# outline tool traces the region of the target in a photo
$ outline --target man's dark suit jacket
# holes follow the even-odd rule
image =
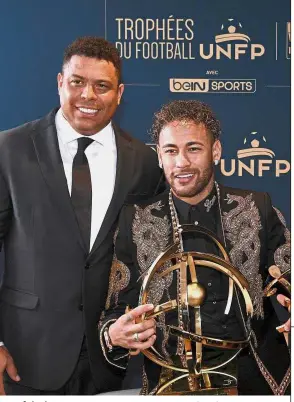
[[[135,202],[156,193],[161,179],[161,171],[158,166],[156,153],[144,144],[114,127],[118,155],[115,187],[113,196],[101,228],[90,253],[85,249],[71,202],[59,149],[55,121],[56,109],[46,117],[7,131],[0,133],[0,245],[4,243],[5,259],[5,269],[0,297],[0,336],[13,358],[21,378],[21,384],[38,389],[52,390],[60,388],[69,378],[77,362],[83,338],[86,333],[90,363],[96,386],[101,391],[115,389],[115,384],[119,381],[121,374],[106,363],[102,355],[96,324],[105,305],[113,248],[113,236],[118,214],[124,202]]]
[[[283,334],[277,332],[275,328],[280,324],[273,306],[279,311],[283,308],[273,300],[263,297],[263,291],[268,275],[268,268],[273,264],[278,265],[283,272],[289,268],[290,246],[290,234],[281,213],[272,206],[269,194],[220,186],[220,203],[222,220],[218,219],[216,236],[226,245],[232,263],[245,277],[249,283],[249,292],[253,303],[254,315],[251,324],[256,337],[255,348],[257,354],[256,361],[252,350],[246,348],[238,359],[238,388],[240,394],[266,395],[276,393],[284,394],[289,383],[289,355]],[[138,204],[125,206],[120,215],[115,244],[114,260],[111,272],[111,278],[128,278],[110,287],[105,311],[100,322],[101,331],[113,320],[124,314],[126,306],[137,307],[140,288],[147,271],[157,256],[173,243],[172,223],[167,191],[149,200],[145,200]],[[153,286],[150,301],[156,305],[167,301],[167,293],[173,299],[176,281],[167,280],[163,281],[157,277]],[[143,393],[152,393],[161,373],[161,368],[145,357],[145,372],[147,376],[143,376]],[[101,336],[106,359],[112,365],[120,366],[123,372],[128,361],[116,360],[116,353],[123,355],[121,347],[109,354]],[[160,346],[161,339],[165,336],[161,328],[157,334],[157,340]],[[166,320],[171,319],[167,312]],[[242,321],[240,316],[240,326]]]

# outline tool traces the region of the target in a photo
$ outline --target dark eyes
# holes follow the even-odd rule
[[[99,91],[103,91],[108,90],[109,86],[107,84],[103,83],[97,83],[95,86],[95,88]],[[85,82],[83,80],[79,79],[72,79],[70,82],[71,85],[74,86],[81,86],[85,85]]]
[[[200,147],[194,146],[193,147],[189,147],[188,150],[194,152],[192,151],[197,151],[201,149]]]
[[[190,152],[196,152],[201,150],[201,148],[197,146],[192,146],[187,149],[189,153]],[[176,154],[179,152],[175,149],[167,149],[166,148],[165,153],[170,154]]]
[[[96,85],[97,87],[102,88],[107,88],[107,85],[103,84],[104,83],[100,83]]]
[[[82,84],[82,80],[77,79],[73,79],[72,81],[71,79],[71,84],[77,85],[81,85]]]
[[[166,148],[165,153],[171,154],[176,153],[176,150],[174,149],[167,149]]]

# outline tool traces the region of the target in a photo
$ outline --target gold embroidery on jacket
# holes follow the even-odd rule
[[[251,193],[245,197],[227,194],[227,202],[230,204],[235,201],[238,205],[230,211],[223,214],[223,221],[226,238],[230,241],[232,248],[229,254],[233,265],[236,266],[249,282],[250,290],[249,290],[252,300],[254,308],[254,314],[257,318],[264,317],[263,305],[262,288],[263,287],[261,274],[259,273],[260,259],[260,243],[259,232],[261,228],[260,215]]]
[[[142,387],[140,393],[140,395],[148,395],[149,386],[148,379],[145,369],[145,364],[143,364],[142,375]]]
[[[150,267],[159,254],[165,250],[169,243],[169,238],[171,229],[171,225],[167,215],[162,218],[152,214],[152,211],[160,211],[162,208],[162,202],[160,201],[143,208],[135,205],[135,214],[132,226],[133,240],[137,247],[137,259],[142,281]],[[173,280],[173,272],[161,278],[159,274],[168,268],[172,264],[167,261],[154,276],[149,286],[149,292],[147,302],[158,306],[164,295],[170,301],[168,289],[171,285]],[[167,351],[168,334],[165,324],[165,314],[162,314],[157,322],[157,327],[162,333],[162,338],[161,349],[166,358],[169,359],[169,355]]]
[[[285,272],[286,270],[290,268],[291,250],[290,242],[291,238],[289,229],[286,226],[286,222],[284,217],[280,211],[276,208],[274,207],[279,219],[283,225],[285,229],[284,233],[285,239],[285,243],[278,247],[274,254],[274,260],[276,265],[280,268],[281,272]]]
[[[108,294],[106,302],[105,309],[109,309],[111,302],[117,305],[118,301],[119,292],[126,288],[128,286],[130,279],[130,271],[128,267],[121,261],[117,259],[115,248],[115,244],[118,233],[118,229],[117,228],[114,237],[114,253],[111,270],[109,280],[109,285]]]
[[[133,239],[137,247],[137,259],[139,266],[142,280],[143,279],[151,265],[158,256],[168,245],[169,236],[171,228],[171,225],[167,216],[162,218],[156,216],[151,213],[152,210],[161,210],[162,206],[161,200],[144,208],[141,208],[135,205],[135,214],[132,227]],[[150,285],[149,292],[150,296],[148,302],[155,304],[155,305],[159,303],[164,293],[172,283],[173,273],[172,273],[160,279],[156,274]],[[160,272],[168,267],[166,265],[161,268]]]

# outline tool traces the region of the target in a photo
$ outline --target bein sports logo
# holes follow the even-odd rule
[[[243,176],[244,171],[252,176],[262,177],[264,175],[264,171],[272,171],[276,177],[280,177],[283,174],[290,172],[290,163],[286,160],[274,160],[275,154],[271,149],[267,147],[267,141],[265,136],[260,136],[258,132],[252,131],[244,140],[244,144],[246,147],[237,151],[237,155],[238,159],[230,159],[230,167],[223,158],[221,161],[221,173],[225,176],[231,176],[237,173],[238,176]]]
[[[169,88],[171,92],[190,93],[227,93],[231,94],[238,93],[248,93],[248,94],[256,92],[256,79],[224,79],[188,78],[169,78]]]
[[[242,32],[243,27],[241,23],[236,21],[232,18],[229,18],[226,23],[221,25],[221,33],[216,35],[215,36],[215,44],[209,44],[209,48],[203,44],[200,44],[200,55],[202,59],[210,59],[214,57],[218,60],[224,58],[239,60],[241,55],[246,56],[253,60],[264,55],[265,51],[265,47],[261,44],[256,44],[252,43],[251,38],[246,34]]]

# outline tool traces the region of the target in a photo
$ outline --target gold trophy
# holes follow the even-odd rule
[[[159,383],[155,395],[199,394],[204,395],[237,395],[237,380],[235,372],[230,371],[230,366],[233,362],[236,369],[236,357],[249,342],[251,334],[250,329],[250,319],[253,314],[253,305],[248,292],[249,284],[243,275],[231,264],[226,250],[213,233],[202,227],[193,225],[179,225],[180,232],[197,232],[209,237],[216,244],[223,258],[207,253],[179,251],[179,243],[175,242],[158,256],[147,272],[142,285],[138,304],[145,304],[151,302],[150,291],[152,283],[173,274],[177,282],[177,297],[166,302],[156,305],[153,311],[143,316],[142,320],[172,312],[177,316],[177,325],[166,325],[168,336],[175,337],[178,344],[178,351],[182,344],[182,352],[177,354],[174,358],[168,357],[154,346],[149,349],[143,351],[145,356],[162,367]],[[200,267],[216,270],[228,277],[229,285],[227,304],[223,314],[227,314],[231,307],[233,296],[237,299],[244,324],[244,339],[232,340],[214,338],[203,335],[201,323],[201,307],[209,290],[197,281],[197,272]],[[222,360],[209,367],[205,362],[205,351],[212,348],[221,354]]]

